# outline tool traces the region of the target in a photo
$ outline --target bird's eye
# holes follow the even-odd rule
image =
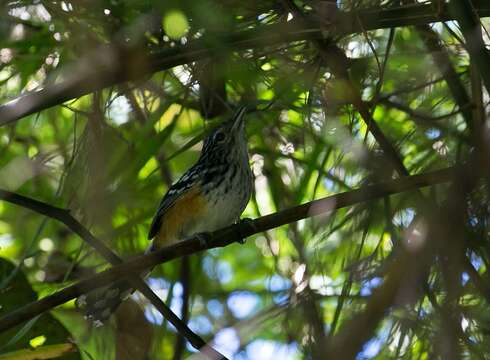
[[[225,139],[225,134],[221,131],[220,131],[215,134],[214,138],[216,142],[223,142]]]

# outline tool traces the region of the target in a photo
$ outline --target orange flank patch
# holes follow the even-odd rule
[[[182,237],[188,236],[190,231],[191,234],[196,223],[206,210],[207,206],[206,199],[201,194],[200,188],[198,186],[194,186],[181,196],[165,213],[162,218],[162,224],[154,240],[154,245],[158,248],[165,246],[182,239]]]

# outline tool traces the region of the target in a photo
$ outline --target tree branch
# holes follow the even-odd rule
[[[467,50],[472,60],[476,65],[482,77],[485,86],[488,92],[490,92],[490,55],[485,45],[478,29],[481,25],[475,8],[475,4],[468,0],[450,0],[450,7],[451,13],[457,21],[465,38],[467,45]]]
[[[423,25],[416,27],[425,45],[429,51],[437,68],[439,69],[443,76],[454,99],[462,113],[463,116],[470,130],[473,132],[475,131],[474,121],[471,108],[471,100],[465,88],[461,82],[458,74],[452,64],[449,53],[440,41],[439,36],[429,25]]]
[[[100,240],[95,237],[65,209],[59,208],[18,194],[3,190],[0,190],[0,199],[18,205],[59,221],[65,225],[95,249],[109,262],[113,265],[123,264],[123,260],[120,258]],[[130,283],[143,294],[162,315],[166,319],[176,328],[178,332],[184,336],[195,349],[201,349],[213,359],[227,359],[222,355],[210,347],[206,347],[206,342],[196,334],[181,320],[175,315],[172,311],[149,287],[141,278],[135,276],[129,278]]]
[[[402,176],[406,176],[410,174],[405,167],[401,158],[395,148],[384,134],[374,119],[368,106],[362,99],[360,91],[354,84],[348,71],[349,67],[348,60],[343,50],[328,39],[315,39],[314,43],[318,50],[323,60],[329,67],[336,78],[342,81],[346,87],[346,95],[347,99],[358,111],[368,130],[372,135],[395,171]],[[307,19],[302,12],[292,0],[285,0],[286,5],[297,17]],[[334,2],[329,10],[332,12],[338,11]],[[361,31],[365,33],[365,29],[361,23]]]
[[[213,248],[226,246],[254,234],[275,228],[293,222],[364,202],[381,198],[386,196],[419,188],[451,181],[457,169],[453,167],[424,174],[406,177],[363,187],[359,189],[334,195],[321,199],[313,201],[253,220],[242,222],[211,233],[208,241],[204,242],[201,237],[193,237],[149,254],[136,257],[122,264],[115,266],[96,275],[80,281],[54,294],[24,306],[6,315],[0,319],[0,331],[4,331],[79,296],[84,293],[99,287],[106,286],[117,279],[133,274],[141,272],[160,263],[164,263],[176,258]],[[15,204],[17,200],[31,208],[31,204],[26,204],[24,197],[14,194]],[[8,198],[12,193],[1,191],[0,198]],[[54,208],[58,212],[66,213],[64,209]],[[34,201],[32,207],[38,207],[38,202]],[[47,211],[41,207],[41,213]]]
[[[446,4],[419,4],[387,9],[374,8],[357,12],[337,12],[334,23],[319,25],[317,21],[297,19],[286,23],[259,26],[255,29],[240,31],[229,34],[211,34],[198,40],[191,41],[187,45],[164,49],[146,54],[140,49],[129,49],[123,45],[114,44],[95,49],[87,56],[74,65],[66,68],[61,77],[66,79],[59,83],[47,86],[37,91],[27,93],[11,101],[0,106],[0,126],[14,122],[24,117],[67,101],[116,84],[143,78],[145,76],[183,64],[209,57],[225,50],[230,51],[261,47],[302,40],[323,39],[327,32],[329,37],[339,37],[358,32],[378,29],[425,24],[433,22],[452,20],[454,16],[449,14]],[[485,0],[473,0],[473,7],[478,16],[483,17],[490,16],[490,3]]]

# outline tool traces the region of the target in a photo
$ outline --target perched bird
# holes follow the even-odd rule
[[[244,105],[238,109],[231,119],[225,122],[205,138],[200,156],[196,164],[186,171],[180,179],[169,188],[160,203],[152,222],[149,232],[148,237],[152,242],[146,251],[149,252],[199,233],[211,232],[234,223],[238,221],[250,198],[252,190],[253,178],[249,163],[244,118],[247,109]],[[120,303],[133,291],[129,282],[123,279],[116,282],[108,287],[95,290],[78,298],[77,305],[84,309],[87,317],[97,326],[102,325],[117,308]]]

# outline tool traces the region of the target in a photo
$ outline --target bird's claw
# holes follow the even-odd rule
[[[210,247],[211,239],[212,238],[210,233],[208,232],[202,232],[200,233],[196,233],[195,236],[199,241],[202,247],[208,248]]]
[[[240,239],[237,242],[241,243],[239,244],[244,244],[246,240],[247,234],[249,231],[244,232],[244,226],[253,232],[256,232],[256,228],[255,224],[253,220],[249,218],[244,218],[240,220],[239,225],[240,225],[238,229]]]

